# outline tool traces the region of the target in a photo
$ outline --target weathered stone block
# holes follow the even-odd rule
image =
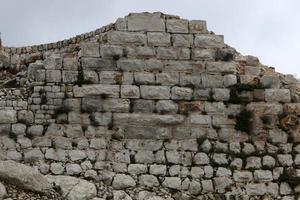
[[[120,87],[119,85],[106,85],[98,84],[95,84],[91,85],[84,85],[81,87],[75,87],[73,88],[74,96],[76,97],[95,96],[99,96],[104,95],[107,97],[119,97]]]
[[[198,49],[194,48],[196,49],[192,49],[192,59],[195,60],[213,60],[215,57],[216,51],[213,49]]]
[[[141,86],[140,87],[141,93],[141,97],[145,99],[170,99],[171,96],[170,91],[170,87],[166,86],[147,86],[143,85]]]
[[[145,46],[129,46],[125,48],[125,53],[128,58],[150,58],[155,56],[155,49],[151,47]]]
[[[206,71],[210,73],[235,73],[236,71],[236,63],[232,62],[208,62],[206,65]]]
[[[190,117],[190,122],[193,124],[204,125],[208,126],[211,125],[211,116],[207,115],[198,114],[194,113],[196,114],[191,114]]]
[[[197,61],[174,61],[170,60],[168,61],[164,61],[165,64],[164,71],[169,72],[186,72],[190,73],[195,72],[199,73],[204,72],[205,69],[204,64],[203,62]]]
[[[179,83],[179,73],[173,72],[163,72],[161,73],[157,73],[156,76],[156,83],[163,85],[175,85]]]
[[[176,33],[188,33],[188,20],[182,19],[167,19],[166,24],[167,32]]]
[[[144,33],[134,32],[126,32],[116,31],[112,31],[107,34],[107,39],[110,44],[146,44],[147,42],[147,38],[145,34]]]
[[[99,73],[100,83],[103,84],[122,84],[123,78],[123,76],[121,72],[117,71],[102,71]]]
[[[84,70],[88,70],[97,71],[97,72],[105,70],[108,71],[112,71],[117,70],[116,65],[116,61],[112,59],[104,58],[96,58],[85,57],[81,58],[81,65]]]
[[[116,99],[110,98],[112,99],[105,99],[103,102],[103,109],[104,111],[113,112],[129,112],[130,105],[130,101],[127,99]]]
[[[48,57],[44,60],[43,64],[44,62],[45,69],[50,69],[52,70],[57,69],[61,69],[62,67],[62,58],[57,55],[52,55]]]
[[[223,36],[216,35],[202,34],[196,34],[194,39],[194,43],[195,47],[206,47],[204,48],[211,47],[215,47],[220,48],[225,46],[224,41],[224,40]]]
[[[157,57],[161,59],[173,59],[186,60],[190,59],[190,49],[186,48],[174,47],[158,47],[157,52]]]
[[[114,45],[101,45],[100,47],[100,51],[101,57],[106,58],[118,58],[123,56],[124,55],[124,51],[122,46]]]
[[[132,13],[127,16],[128,30],[131,31],[153,31],[164,32],[165,30],[165,23],[163,17],[161,13],[148,13],[144,12],[146,13]]]
[[[172,88],[171,93],[172,93],[171,98],[175,100],[189,100],[191,99],[193,94],[193,90],[191,88],[185,87],[176,87],[176,86]]]
[[[62,79],[64,83],[75,83],[73,82],[77,81],[78,77],[78,71],[63,71],[62,74]]]
[[[46,81],[51,83],[55,82],[53,83],[61,82],[61,71],[59,70],[46,70]]]
[[[207,33],[207,28],[206,21],[202,20],[193,20],[189,21],[189,32],[192,33]]]
[[[178,105],[172,101],[170,100],[159,100],[156,104],[156,109],[158,113],[177,113],[178,109]]]
[[[172,37],[173,46],[184,47],[191,47],[193,44],[193,35],[191,34],[173,34]]]
[[[132,111],[135,112],[148,113],[152,113],[155,109],[155,102],[152,100],[136,99],[138,100],[134,100],[130,101],[132,102]]]
[[[17,112],[14,110],[0,110],[0,124],[4,124],[15,123],[17,122]]]
[[[78,62],[77,58],[69,57],[65,57],[67,58],[63,58],[63,68],[66,70],[78,70]]]
[[[155,82],[155,75],[154,73],[144,72],[135,72],[134,74],[134,78],[135,82],[137,85],[141,85],[154,84]]]
[[[171,44],[171,38],[169,33],[163,33],[153,32],[149,32],[147,33],[148,39],[148,44],[152,46],[170,46]]]
[[[152,71],[161,71],[163,68],[163,64],[160,60],[154,59],[140,60],[142,59],[129,59],[123,58],[125,59],[119,59],[117,62],[117,67],[123,71],[130,72]]]
[[[291,97],[290,90],[288,89],[266,89],[265,96],[267,102],[284,102],[286,103],[291,101]]]
[[[140,93],[139,88],[138,86],[130,85],[122,85],[121,88],[121,98],[123,98],[136,99],[140,97]]]
[[[85,42],[80,45],[80,51],[79,55],[83,57],[100,57],[100,47],[99,43],[95,42]]]

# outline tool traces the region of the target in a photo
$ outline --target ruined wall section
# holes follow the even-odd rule
[[[231,196],[265,196],[272,199],[279,196],[287,199],[297,197],[300,191],[298,187],[300,156],[298,115],[300,111],[298,81],[291,76],[278,74],[272,69],[259,63],[258,59],[252,56],[243,56],[224,43],[223,36],[217,35],[207,30],[205,21],[197,20],[190,21],[173,16],[160,13],[141,13],[129,15],[117,21],[111,29],[67,52],[62,51],[44,52],[42,58],[29,64],[13,83],[3,85],[1,89],[0,111],[1,159],[10,159],[36,166],[44,174],[64,174],[82,177],[96,183],[99,197],[109,198],[112,194],[122,196],[128,195],[132,198],[152,193],[165,199],[195,199]],[[21,52],[10,50],[11,56]]]

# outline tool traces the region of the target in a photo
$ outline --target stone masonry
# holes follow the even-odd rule
[[[207,30],[206,22],[201,20],[188,20],[158,12],[156,13],[132,13],[101,29],[66,40],[55,43],[19,48],[1,47],[0,62],[0,160],[12,160],[32,166],[43,174],[51,177],[51,182],[61,175],[68,176],[68,180],[77,177],[93,185],[83,191],[90,196],[74,197],[68,196],[67,199],[159,200],[224,199],[273,199],[296,200],[300,193],[300,90],[299,83],[293,76],[278,74],[273,68],[263,65],[255,56],[243,56],[233,48],[225,44],[223,37]]]

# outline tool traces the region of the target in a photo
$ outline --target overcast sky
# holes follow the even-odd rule
[[[21,46],[53,42],[71,37],[86,32],[90,31],[115,21],[118,17],[122,17],[126,15],[130,12],[152,11],[160,11],[169,14],[174,14],[190,20],[195,19],[202,19],[207,21],[209,30],[225,36],[225,42],[234,47],[243,54],[248,55],[254,55],[259,57],[262,63],[275,67],[277,71],[285,73],[300,75],[300,0],[0,0],[0,30],[2,33],[2,40],[6,46]]]

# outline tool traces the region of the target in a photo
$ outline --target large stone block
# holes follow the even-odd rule
[[[61,72],[60,70],[46,70],[46,81],[51,83],[60,82],[61,82],[61,77],[62,79]]]
[[[157,31],[161,32],[165,31],[165,24],[164,19],[161,13],[148,13],[144,12],[146,13],[132,13],[127,16],[127,20],[128,28],[129,31]]]
[[[145,99],[170,99],[171,95],[170,91],[170,87],[166,86],[147,86],[143,85],[141,86],[140,87],[141,93],[141,97]]]
[[[167,32],[176,33],[188,33],[188,20],[182,19],[167,19],[166,23],[167,31]]]
[[[172,91],[172,96],[171,98],[175,100],[191,100],[193,94],[193,90],[191,88],[185,87],[176,87],[176,86],[172,88],[171,93]]]
[[[117,113],[113,115],[114,123],[114,124],[119,125],[124,125],[128,124],[135,125],[146,125],[144,126],[151,125],[173,125],[183,123],[185,119],[185,117],[181,115],[175,114],[161,115],[157,114],[135,113],[121,113],[117,114]]]
[[[208,62],[206,65],[206,71],[210,73],[235,73],[236,71],[236,63],[232,62]]]
[[[105,99],[103,102],[103,109],[104,111],[113,112],[129,112],[130,106],[130,101],[127,99],[117,99],[111,98],[109,99]]]
[[[17,112],[14,110],[0,110],[0,124],[4,124],[15,123],[17,122]]]
[[[215,47],[220,48],[225,46],[224,41],[224,40],[223,36],[216,35],[204,34],[196,34],[195,36],[194,43],[195,47]]]
[[[95,42],[85,42],[87,43],[82,43],[80,46],[81,49],[79,54],[80,56],[93,57],[100,57],[100,48],[99,43]]]
[[[173,59],[186,60],[190,59],[190,49],[186,48],[172,47],[158,47],[157,52],[157,57],[161,59]]]
[[[161,73],[157,73],[156,76],[156,81],[158,84],[165,85],[177,85],[179,82],[179,73],[175,72],[163,72]]]
[[[95,84],[91,85],[84,85],[81,87],[77,87],[77,86],[73,88],[73,92],[75,97],[79,97],[94,96],[101,96],[105,95],[107,97],[119,97],[120,87],[119,85],[106,85],[98,84]]]
[[[191,34],[173,34],[172,37],[173,46],[184,47],[191,47],[193,44],[193,35]]]
[[[192,33],[207,33],[207,28],[206,21],[202,20],[193,20],[189,21],[189,32]]]
[[[160,60],[154,59],[149,59],[145,60],[139,59],[129,59],[123,58],[125,59],[119,59],[117,62],[117,67],[123,71],[137,72],[144,71],[161,71],[163,68],[163,64]]]
[[[124,53],[123,47],[122,46],[114,45],[101,45],[100,47],[100,51],[101,57],[107,58],[105,57],[111,58],[115,58],[122,57]]]
[[[86,70],[103,71],[103,70],[110,71],[117,70],[116,66],[116,61],[112,60],[114,59],[102,58],[92,58],[84,57],[82,58],[81,59],[81,63],[82,69]]]
[[[44,60],[43,64],[44,62],[45,69],[61,69],[62,67],[62,58],[57,55],[52,55],[48,57]]]
[[[288,89],[266,89],[265,95],[266,95],[265,97],[267,102],[289,102],[291,101],[291,97],[290,90]]]
[[[171,44],[171,38],[169,33],[153,32],[148,32],[147,34],[148,40],[148,44],[152,46],[170,46]]]
[[[64,83],[71,83],[75,82],[78,78],[78,71],[63,71],[62,74],[62,79]]]
[[[126,32],[116,31],[112,31],[107,34],[107,39],[110,44],[146,44],[147,42],[147,37],[144,33],[136,32]]]

